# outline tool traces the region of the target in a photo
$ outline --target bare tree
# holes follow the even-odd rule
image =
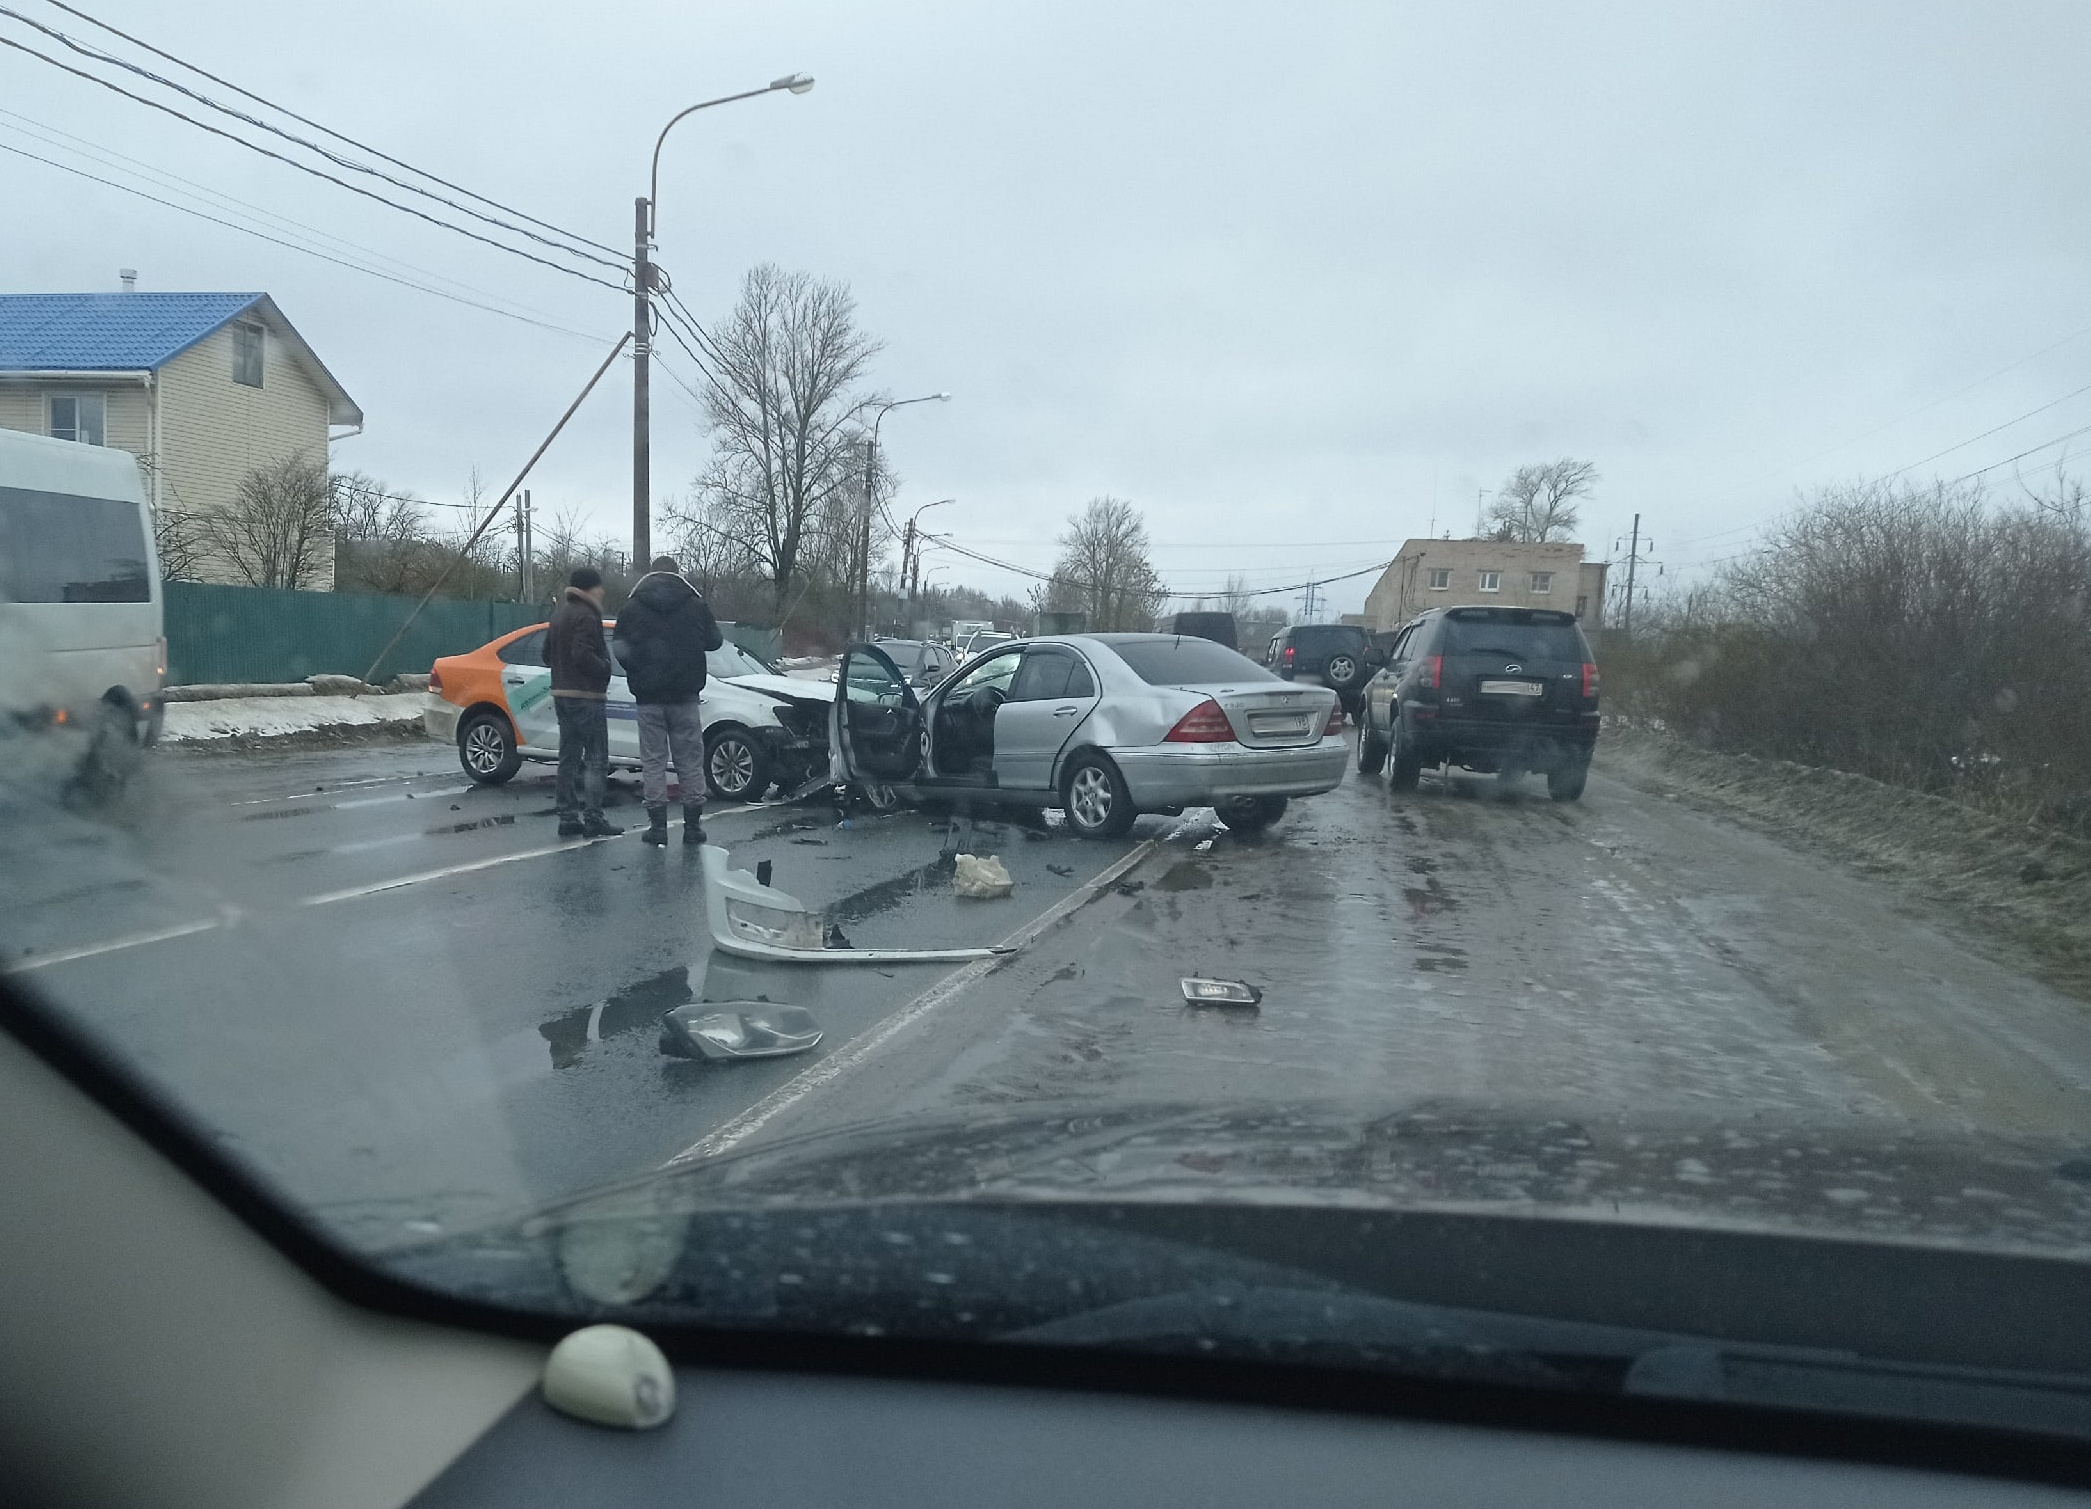
[[[1061,553],[1045,595],[1048,608],[1084,611],[1092,631],[1149,630],[1168,595],[1150,560],[1148,540],[1140,513],[1126,500],[1105,496],[1092,499],[1081,514],[1072,516],[1059,541]]]
[[[230,507],[201,514],[198,521],[208,548],[251,586],[301,588],[324,581],[331,563],[333,492],[323,466],[299,453],[249,471],[240,481]]]
[[[393,492],[386,483],[358,471],[332,476],[335,541],[335,588],[339,590],[398,594],[421,592],[441,567],[442,550],[429,529],[427,504],[412,495]]]
[[[1506,479],[1485,512],[1485,525],[1492,538],[1523,543],[1545,543],[1569,538],[1580,522],[1579,500],[1589,495],[1600,478],[1594,463],[1565,457],[1553,462],[1521,466]]]
[[[848,474],[854,420],[867,400],[855,390],[880,344],[855,326],[855,303],[846,286],[764,264],[747,272],[733,313],[704,338],[704,399],[714,450],[696,486],[706,516],[744,538],[771,582],[773,601],[780,617],[790,604],[808,539],[827,505],[862,481]]]
[[[204,530],[194,514],[178,508],[160,507],[153,510],[155,548],[163,581],[197,581],[202,579],[202,570],[208,556],[208,546]]]

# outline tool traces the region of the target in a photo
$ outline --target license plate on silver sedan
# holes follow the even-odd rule
[[[1481,680],[1478,691],[1484,695],[1503,695],[1527,697],[1537,697],[1543,693],[1543,684],[1537,682],[1501,680]]]
[[[1248,721],[1252,732],[1257,735],[1267,737],[1305,734],[1308,730],[1311,719],[1301,715],[1267,715],[1251,714]]]

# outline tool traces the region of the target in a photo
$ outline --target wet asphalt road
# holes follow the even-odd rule
[[[1065,1103],[1468,1105],[1567,1115],[1898,1128],[2069,1139],[2091,1130],[2091,1018],[2083,1006],[1972,952],[1951,929],[1840,869],[1599,775],[1576,806],[1433,778],[1405,797],[1355,775],[1255,839],[1198,820],[1149,818],[1117,844],[985,827],[974,848],[1002,855],[1019,884],[1002,902],[954,900],[933,820],[913,812],[837,825],[827,806],[714,809],[709,828],[743,866],[773,860],[776,884],[831,912],[857,945],[979,945],[1004,939],[1127,859],[1135,865],[998,969],[760,966],[709,957],[695,850],[555,841],[548,771],[531,766],[507,788],[470,788],[445,749],[390,743],[325,753],[163,754],[122,813],[89,819],[13,798],[5,817],[3,956],[16,980],[73,1012],[208,1121],[214,1134],[354,1240],[382,1245],[661,1165],[891,1115]],[[656,1049],[659,1013],[681,1002],[761,996],[811,1007],[829,1034],[813,1056],[723,1067],[671,1060]],[[1250,980],[1266,993],[1254,1012],[1186,1007],[1176,981],[1191,972]],[[612,816],[637,821],[631,782]]]

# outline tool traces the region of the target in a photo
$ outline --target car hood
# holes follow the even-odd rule
[[[2080,1299],[2091,1276],[2091,1165],[2055,1146],[1974,1144],[1883,1132],[1674,1126],[1630,1129],[1440,1105],[1361,1114],[1338,1107],[1145,1106],[902,1118],[800,1136],[668,1168],[518,1216],[389,1250],[380,1257],[401,1279],[503,1309],[665,1328],[1008,1341],[1185,1353],[1540,1384],[1739,1399],[1739,1367],[1768,1389],[1756,1402],[1850,1408],[1856,1368],[2037,1369],[2069,1375],[2058,1428],[2091,1440],[2091,1322]],[[2021,1419],[2039,1379],[1996,1397],[1944,1399],[1938,1417]]]
[[[733,685],[748,688],[789,701],[824,707],[833,699],[819,684],[788,676],[772,674],[749,674],[737,676],[718,678]]]
[[[1484,1209],[2000,1245],[2091,1256],[2091,1139],[2079,1144],[1926,1134],[1892,1127],[1791,1127],[1519,1117],[1488,1108],[1425,1104],[1397,1111],[1326,1104],[1306,1106],[1151,1105],[1120,1109],[1058,1108],[1050,1113],[903,1117],[786,1139],[672,1172],[684,1197],[696,1203],[822,1199],[1086,1199]]]

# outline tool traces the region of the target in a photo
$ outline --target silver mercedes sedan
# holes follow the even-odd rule
[[[1324,688],[1288,683],[1232,650],[1206,639],[1162,634],[1102,634],[1038,638],[994,647],[920,697],[900,668],[876,646],[851,646],[838,668],[830,731],[831,775],[860,790],[905,800],[941,799],[978,806],[1062,807],[1072,830],[1086,836],[1122,835],[1141,813],[1175,813],[1210,804],[1231,829],[1262,829],[1282,815],[1290,798],[1323,793],[1341,784],[1348,760],[1338,696]]]

